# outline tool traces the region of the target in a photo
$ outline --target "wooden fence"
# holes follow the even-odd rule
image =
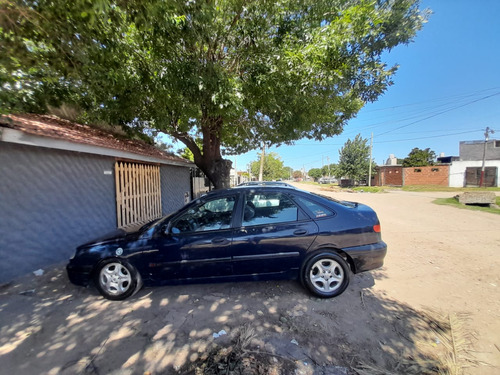
[[[141,164],[126,162],[116,162],[115,167],[116,194],[117,206],[117,223],[119,228],[145,223],[161,216],[161,193],[160,170],[159,166]]]

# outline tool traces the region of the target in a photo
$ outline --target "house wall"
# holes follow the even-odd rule
[[[405,186],[412,185],[437,185],[448,186],[449,180],[449,165],[438,165],[434,166],[412,167],[403,168],[403,172],[404,178],[403,183]]]
[[[190,170],[189,168],[165,165],[160,166],[161,191],[162,201],[162,214],[165,215],[172,213],[182,207],[183,205],[191,200]]]
[[[0,260],[0,283],[54,263],[67,261],[78,245],[116,229],[117,223],[114,172],[115,158],[90,154],[0,142]],[[190,191],[189,168],[161,166],[162,192],[162,211],[167,214],[184,205],[184,193]]]
[[[378,170],[377,180],[376,184],[382,186],[402,186],[403,182],[403,175],[401,166],[380,166]]]
[[[482,160],[477,160],[475,161],[455,161],[450,165],[449,180],[449,187],[465,187],[465,175],[467,167],[482,167]],[[485,161],[485,167],[497,167],[497,187],[500,183],[500,160],[489,160]]]
[[[459,153],[461,161],[475,161],[483,159],[484,147],[484,141],[461,141],[459,147]],[[500,141],[496,140],[491,140],[486,143],[486,147],[485,160],[500,160]]]

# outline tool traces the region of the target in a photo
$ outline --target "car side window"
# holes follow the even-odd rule
[[[255,193],[247,196],[244,208],[242,226],[248,226],[277,223],[297,221],[298,219],[298,208],[292,200],[282,193],[274,193]]]
[[[172,223],[171,230],[172,234],[217,230],[230,228],[236,196],[231,196],[211,200],[197,206],[191,208]]]
[[[313,218],[318,218],[332,216],[334,215],[334,212],[327,208],[313,201],[303,197],[297,197],[299,196],[293,198],[297,200],[297,201],[305,207],[309,215]]]

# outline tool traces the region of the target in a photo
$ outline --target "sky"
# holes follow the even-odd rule
[[[411,44],[399,46],[384,56],[384,61],[390,66],[397,64],[399,68],[393,79],[394,83],[375,103],[369,103],[359,112],[358,116],[346,125],[342,134],[322,141],[298,140],[294,146],[273,147],[269,151],[277,153],[286,165],[296,170],[319,168],[325,164],[338,162],[339,151],[348,139],[353,139],[358,134],[369,140],[373,132],[373,158],[378,165],[383,165],[392,153],[398,158],[405,158],[413,148],[432,149],[437,155],[458,156],[460,141],[483,140],[486,127],[496,131],[490,139],[500,139],[500,0],[421,0],[421,9],[429,8],[432,12],[427,22]],[[258,160],[259,149],[242,155],[229,157],[238,170],[246,170],[252,161]]]

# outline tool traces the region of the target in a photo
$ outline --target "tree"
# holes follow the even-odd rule
[[[317,180],[323,176],[322,169],[318,168],[313,168],[308,171],[308,175],[316,180]]]
[[[322,167],[322,175],[325,176],[335,176],[339,173],[337,173],[338,167],[336,164],[332,163],[333,164],[326,165]]]
[[[356,181],[358,181],[367,177],[369,173],[370,159],[370,147],[368,144],[368,139],[363,139],[359,133],[354,140],[348,139],[339,152],[338,177],[343,176],[347,177]]]
[[[283,162],[278,154],[272,152],[265,155],[264,159],[263,174],[263,181],[271,181],[290,177],[289,176],[289,170],[285,167]],[[260,163],[260,159],[251,163],[251,170],[253,175],[259,175]]]
[[[303,178],[304,176],[302,171],[298,170],[294,171],[292,175],[294,179]]]
[[[418,0],[391,0],[348,2],[339,0],[269,1],[219,0],[197,1],[175,0],[95,0],[37,0],[15,1],[5,0],[0,3],[0,106],[4,113],[19,111],[45,112],[49,104],[58,107],[64,103],[78,106],[83,112],[82,119],[89,123],[96,119],[139,129],[156,129],[170,135],[190,149],[196,164],[218,189],[229,185],[230,161],[223,158],[223,154],[236,154],[259,148],[264,141],[267,146],[292,143],[301,138],[321,140],[339,134],[365,103],[376,100],[389,86],[397,67],[387,67],[381,57],[384,52],[411,41],[426,19],[418,7]],[[201,148],[195,141],[202,138]]]
[[[434,151],[430,150],[430,148],[427,148],[424,150],[417,148],[413,148],[406,158],[402,162],[403,167],[414,167],[434,165],[434,160],[436,159],[436,155]]]

